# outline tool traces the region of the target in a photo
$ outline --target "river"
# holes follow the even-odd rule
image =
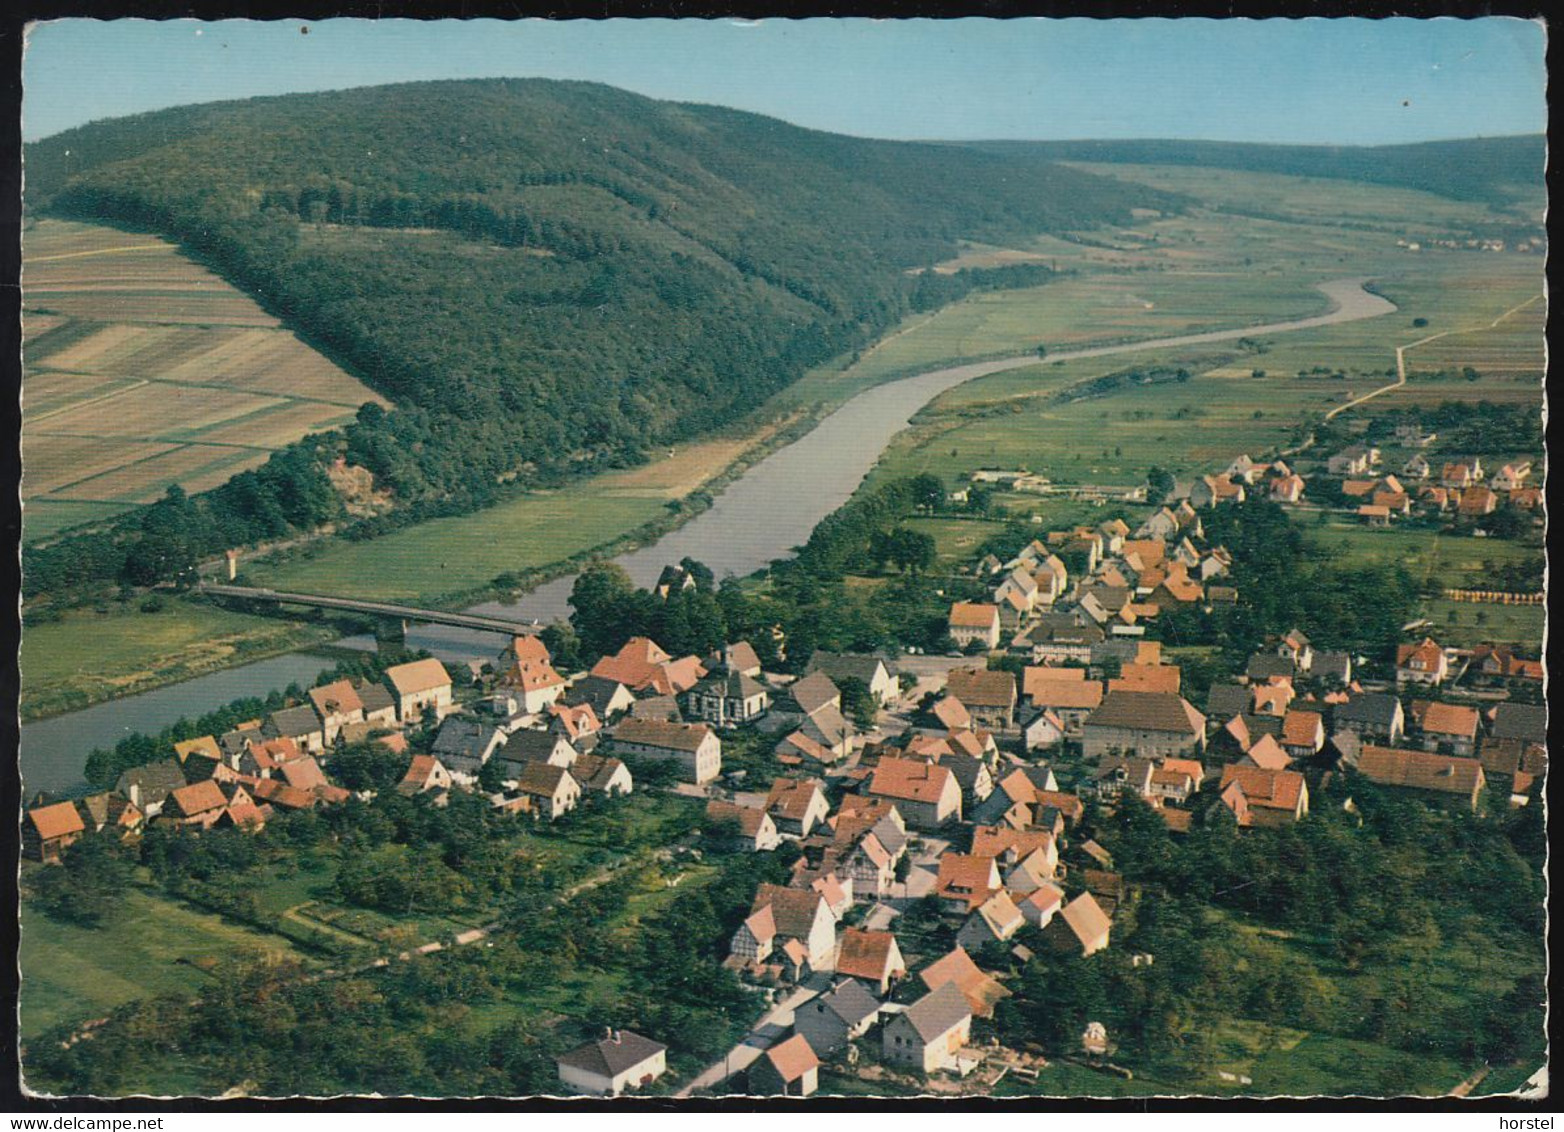
[[[665,565],[689,556],[706,563],[718,577],[751,573],[803,543],[818,522],[849,499],[891,441],[923,406],[944,391],[979,377],[1039,363],[1031,354],[939,369],[870,388],[839,407],[806,435],[755,464],[721,493],[709,509],[655,543],[617,558],[639,585],[651,585]],[[327,663],[298,653],[24,726],[22,733],[22,764],[26,789],[60,789],[74,782],[89,751],[133,730],[157,731],[178,718],[214,708],[238,696],[259,694],[311,676]],[[1326,314],[1296,320],[1051,353],[1047,361],[1064,361],[1212,343],[1299,330],[1374,317],[1396,310],[1394,303],[1363,289],[1364,279],[1342,279],[1318,285],[1333,305]],[[494,655],[504,642],[494,635],[440,626],[417,626],[409,631],[408,644],[452,661]],[[548,582],[513,603],[489,602],[474,607],[471,612],[547,621],[566,616],[574,575]],[[350,638],[340,643],[352,647],[373,647],[373,640]]]

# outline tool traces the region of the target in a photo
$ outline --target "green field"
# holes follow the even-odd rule
[[[329,628],[231,612],[202,603],[162,597],[163,609],[153,613],[140,612],[138,604],[107,603],[95,609],[68,610],[56,621],[27,622],[21,643],[21,713],[24,720],[72,710],[330,639],[335,635]]]
[[[903,525],[930,535],[935,539],[937,567],[946,570],[969,563],[975,558],[975,549],[986,540],[1004,529],[1004,523],[995,521],[937,518],[914,518],[906,521]]]
[[[259,561],[245,567],[246,576],[256,584],[313,593],[346,594],[374,601],[462,592],[485,586],[501,573],[538,569],[605,543],[665,513],[657,499],[610,496],[588,482],[544,496],[528,496],[473,515],[433,520],[369,542],[330,541],[313,546],[310,553],[275,567]]]
[[[24,1041],[62,1022],[96,1019],[122,1003],[166,993],[197,996],[208,980],[194,961],[228,958],[245,950],[299,958],[288,940],[199,911],[147,890],[133,887],[124,893],[121,913],[105,928],[89,929],[53,920],[22,903],[19,963],[24,974],[21,995],[21,1033]]]

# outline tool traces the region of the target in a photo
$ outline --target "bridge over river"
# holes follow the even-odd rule
[[[213,596],[263,603],[281,604],[347,611],[383,618],[398,619],[405,623],[426,623],[507,635],[534,635],[543,627],[540,622],[469,612],[455,612],[333,596],[309,594],[235,585],[203,583],[198,588],[199,592]]]

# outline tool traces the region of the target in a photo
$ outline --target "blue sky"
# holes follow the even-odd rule
[[[1543,28],[1533,22],[1491,17],[1477,20],[1026,20],[500,21],[169,22],[62,20],[32,27],[24,63],[24,134],[30,141],[91,120],[194,102],[435,78],[527,76],[597,80],[656,97],[723,104],[780,117],[803,126],[884,138],[1027,138],[1164,137],[1273,142],[1370,144],[1543,131],[1546,120]]]

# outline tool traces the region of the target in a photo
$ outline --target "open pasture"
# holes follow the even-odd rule
[[[202,969],[210,962],[231,959],[245,953],[298,957],[288,941],[191,908],[156,893],[132,887],[117,897],[126,907],[103,929],[91,929],[53,920],[23,902],[20,963],[26,973],[21,990],[20,1031],[24,1040],[35,1038],[55,1025],[98,1018],[124,1003],[167,993],[193,999],[209,982]]]
[[[27,347],[24,373],[25,533],[29,540],[53,535],[80,522],[97,522],[129,506],[154,500],[173,482],[195,492],[219,485],[237,471],[263,463],[269,452],[314,431],[346,422],[363,402],[384,400],[302,342],[250,299],[162,239],[94,224],[41,219],[24,232],[24,300]]]

